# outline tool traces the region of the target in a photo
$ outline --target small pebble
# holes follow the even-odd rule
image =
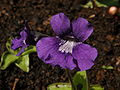
[[[114,15],[118,12],[118,8],[115,6],[113,6],[109,8],[108,12],[110,15]]]

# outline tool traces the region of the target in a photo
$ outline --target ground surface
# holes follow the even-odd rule
[[[60,12],[64,12],[71,20],[80,16],[85,18],[89,20],[94,26],[94,32],[90,37],[85,43],[88,43],[98,49],[99,55],[95,62],[95,65],[88,72],[88,77],[91,84],[98,84],[102,85],[105,89],[106,90],[120,90],[120,21],[119,21],[106,13],[107,9],[105,8],[87,9],[83,9],[80,7],[80,3],[82,3],[78,0],[74,0],[74,2],[71,0],[32,0],[34,1],[28,0],[0,0],[0,56],[6,50],[5,45],[5,43],[9,37],[14,35],[19,34],[21,28],[25,19],[30,21],[29,24],[30,25],[32,30],[36,30],[50,35],[52,34],[52,30],[50,26],[49,21],[50,17],[55,14]],[[46,86],[52,83],[59,82],[68,82],[68,79],[66,75],[64,70],[57,67],[53,67],[49,65],[44,64],[41,60],[38,59],[36,54],[31,54],[30,57],[30,72],[26,73],[21,70],[13,65],[12,65],[7,69],[3,71],[0,71],[0,90],[10,90],[13,86],[15,79],[19,79],[16,86],[16,90],[45,90]],[[114,69],[112,70],[107,70],[101,69],[102,65],[110,65],[114,67]],[[95,15],[95,17],[91,18],[88,17],[92,15]],[[74,72],[73,70],[72,73]]]

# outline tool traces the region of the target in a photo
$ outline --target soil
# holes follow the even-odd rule
[[[72,20],[79,17],[83,17],[93,24],[94,28],[94,32],[90,37],[85,43],[87,43],[97,48],[99,53],[99,55],[96,60],[94,65],[91,69],[87,71],[88,75],[89,83],[92,84],[99,84],[107,90],[120,90],[120,22],[119,18],[116,18],[107,14],[107,8],[84,9],[80,7],[80,4],[85,0],[32,0],[0,0],[0,57],[2,54],[6,49],[5,44],[9,37],[18,35],[23,25],[24,20],[28,20],[31,28],[31,30],[36,31],[50,35],[54,34],[53,33],[49,21],[52,15],[62,12],[63,12]],[[46,90],[46,88],[49,84],[53,83],[62,82],[68,82],[68,79],[64,69],[62,69],[58,67],[52,67],[51,65],[47,65],[42,62],[37,56],[36,53],[34,53],[30,55],[30,72],[27,73],[22,71],[13,64],[9,66],[6,70],[2,71],[0,71],[0,90],[11,90],[13,87],[14,82],[15,84],[15,80],[19,80],[18,81],[16,85],[16,90]],[[107,70],[100,68],[104,65],[110,65],[114,67],[115,68],[111,70]],[[74,70],[70,72],[72,73],[73,76],[76,71]]]

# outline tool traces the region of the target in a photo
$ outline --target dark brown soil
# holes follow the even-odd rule
[[[89,20],[94,26],[94,32],[86,42],[90,44],[98,49],[99,55],[95,62],[95,64],[92,69],[88,70],[88,77],[91,84],[98,84],[102,85],[105,89],[106,90],[120,90],[120,21],[111,16],[106,13],[107,9],[108,8],[106,8],[84,9],[80,7],[80,3],[83,1],[77,0],[0,0],[0,57],[5,50],[6,50],[5,45],[6,42],[9,37],[12,36],[19,34],[20,30],[23,25],[23,21],[25,20],[29,20],[29,26],[30,24],[32,30],[40,31],[41,32],[50,35],[53,33],[49,22],[51,16],[60,12],[64,12],[71,20],[80,16],[85,18]],[[47,65],[43,63],[40,59],[38,59],[36,54],[31,54],[30,57],[30,72],[28,73],[24,72],[15,66],[14,64],[10,65],[10,67],[3,71],[0,71],[0,90],[11,90],[15,81],[15,79],[19,79],[16,86],[16,90],[45,90],[47,85],[58,82],[68,82],[68,79],[66,74],[64,70],[58,67],[52,67],[51,65]],[[100,68],[104,65],[110,65],[114,67],[114,69],[112,70],[105,70]],[[91,15],[95,15],[95,17],[89,18]],[[71,71],[72,74],[76,71]]]

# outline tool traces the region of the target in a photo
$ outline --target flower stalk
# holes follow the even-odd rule
[[[72,90],[77,90],[77,89],[74,83],[71,75],[69,70],[67,69],[66,68],[66,72],[68,76],[70,82],[72,86]]]

